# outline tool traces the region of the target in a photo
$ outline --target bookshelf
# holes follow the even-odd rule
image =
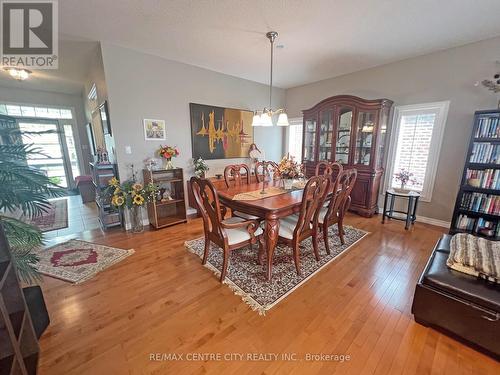
[[[186,209],[184,195],[184,185],[183,170],[180,168],[165,170],[143,170],[144,184],[152,182],[159,188],[159,193],[154,201],[148,203],[148,215],[150,224],[155,228],[158,229],[177,224],[187,222]]]
[[[459,190],[456,200],[449,234],[462,233],[469,233],[493,240],[500,240],[500,110],[488,110],[484,111],[475,111],[473,128]]]

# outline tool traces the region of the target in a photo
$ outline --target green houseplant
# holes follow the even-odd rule
[[[0,221],[3,226],[12,251],[13,261],[19,276],[23,281],[29,284],[40,279],[36,266],[39,260],[33,250],[42,245],[43,237],[39,229],[8,214],[21,211],[24,217],[30,217],[39,216],[50,208],[48,198],[59,196],[63,193],[62,189],[51,181],[43,172],[28,165],[27,160],[42,154],[41,150],[32,144],[23,144],[21,136],[34,137],[40,133],[22,133],[15,125],[15,119],[0,114]]]

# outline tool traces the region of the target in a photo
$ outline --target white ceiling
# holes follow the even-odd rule
[[[276,42],[284,44],[285,48],[276,50],[275,82],[277,86],[286,88],[324,79],[411,57],[500,35],[500,0],[494,0],[225,0],[66,0],[59,1],[60,32],[93,40],[101,40],[171,59],[259,82],[268,83],[269,42],[265,37],[266,31],[275,30],[281,34]]]
[[[285,48],[275,50],[275,85],[284,88],[292,87],[484,39],[500,35],[500,0],[494,0],[209,0],[59,0],[59,31],[64,37],[60,47],[60,69],[56,71],[37,71],[29,81],[20,83],[12,80],[5,74],[0,74],[0,85],[23,86],[51,91],[80,92],[88,69],[88,61],[95,49],[95,43],[85,41],[105,41],[166,58],[263,83],[269,83],[269,42],[265,37],[266,31],[275,30],[280,33],[276,44],[283,44]]]

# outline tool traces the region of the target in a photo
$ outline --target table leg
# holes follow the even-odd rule
[[[413,225],[416,220],[416,212],[419,198],[418,196],[413,199],[415,199],[413,209],[412,222]]]
[[[394,206],[395,196],[393,195],[391,195],[390,200],[390,214],[389,219],[390,219],[392,215],[393,217]]]
[[[412,220],[412,208],[413,198],[410,196],[408,199],[408,205],[406,219],[405,230],[408,230]]]
[[[383,212],[382,223],[386,222],[385,221],[385,218],[387,206],[388,195],[386,192],[384,200]]]
[[[271,280],[272,272],[273,255],[277,243],[279,231],[279,219],[275,217],[266,217],[265,230],[266,247],[267,255],[267,280],[269,281]]]

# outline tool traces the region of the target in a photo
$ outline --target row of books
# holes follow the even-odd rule
[[[461,208],[465,210],[496,215],[500,214],[500,196],[490,195],[482,193],[471,192],[463,193],[461,204]]]
[[[456,224],[456,228],[463,231],[467,231],[473,234],[480,234],[484,236],[491,237],[498,237],[500,234],[500,225],[497,225],[497,222],[485,220],[484,218],[472,218],[465,215],[459,215]]]
[[[475,163],[487,163],[500,164],[500,145],[496,144],[487,143],[481,142],[474,143],[472,153],[470,157],[470,162]]]
[[[475,187],[483,188],[488,189],[500,189],[500,169],[492,169],[478,170],[468,169],[466,173],[466,178],[468,185]]]
[[[474,136],[477,138],[500,138],[500,134],[499,117],[481,117],[478,121],[478,125]]]

